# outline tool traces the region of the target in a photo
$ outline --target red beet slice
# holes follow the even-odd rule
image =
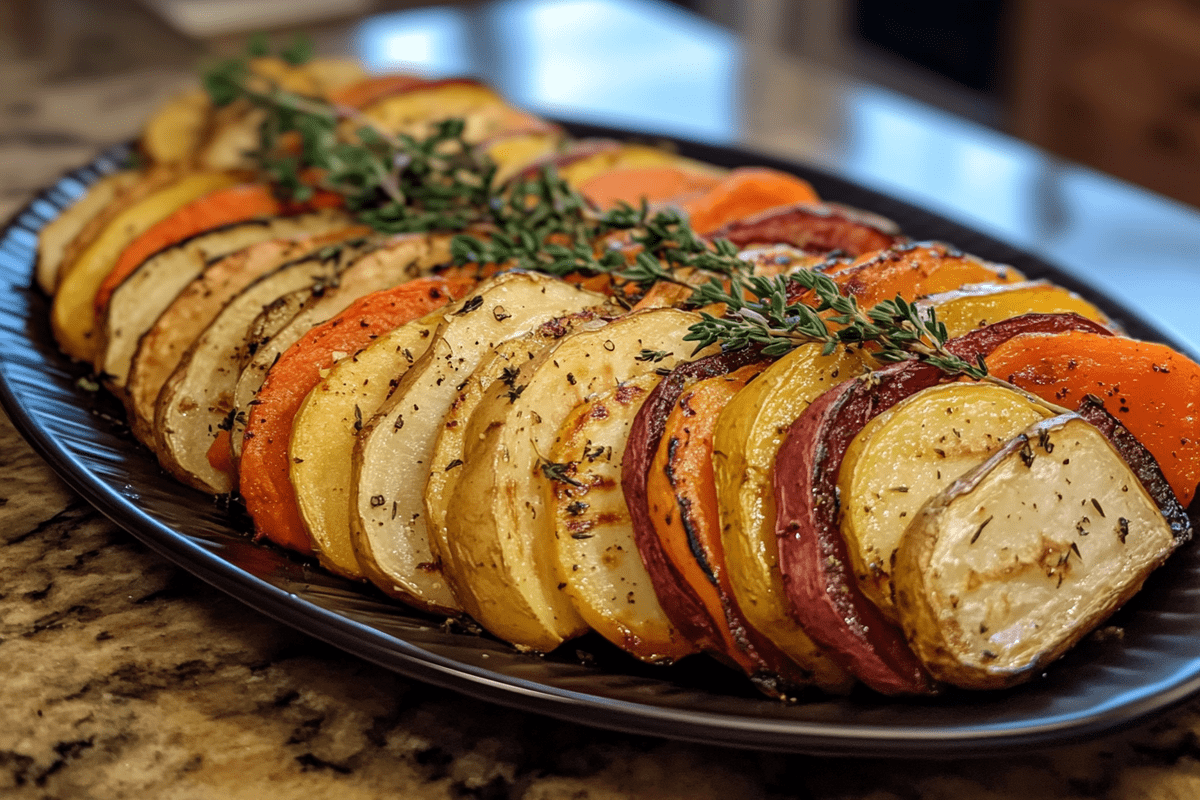
[[[817,252],[842,251],[854,257],[889,247],[903,238],[879,227],[883,223],[840,207],[804,204],[775,208],[728,224],[706,237],[711,240],[726,239],[741,247],[756,243],[787,244],[806,251]]]

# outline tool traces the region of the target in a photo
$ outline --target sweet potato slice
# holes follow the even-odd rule
[[[664,553],[701,601],[723,638],[718,653],[744,671],[762,691],[773,696],[786,696],[797,687],[810,683],[812,675],[787,657],[748,623],[732,590],[720,534],[720,523],[713,467],[712,435],[718,416],[728,401],[766,367],[766,362],[744,366],[726,375],[700,381],[682,394],[667,419],[664,432],[647,479],[647,495],[651,518]]]
[[[969,689],[1003,688],[1033,677],[1121,606],[1180,543],[1154,501],[1102,432],[1072,413],[1041,421],[1010,441],[998,453],[930,500],[904,535],[896,559],[897,603],[908,641],[937,679]]]
[[[693,230],[702,235],[710,233],[730,223],[777,207],[819,203],[820,199],[809,182],[787,173],[765,168],[744,167],[736,169],[702,195],[682,203]]]
[[[653,583],[638,554],[626,505],[620,486],[620,467],[633,418],[660,377],[652,372],[633,379],[582,403],[567,416],[549,453],[551,462],[565,465],[559,479],[548,481],[547,507],[554,513],[558,576],[575,607],[590,627],[633,656],[649,663],[670,663],[697,651],[671,624],[654,593]]]
[[[1050,335],[1022,335],[1001,345],[986,358],[990,373],[1057,404],[1075,408],[1087,394],[1098,396],[1106,408],[1152,453],[1179,499],[1186,507],[1195,495],[1200,475],[1200,437],[1196,433],[1200,420],[1200,365],[1165,345],[1083,331],[1073,331]]]
[[[663,435],[668,416],[685,390],[699,381],[723,375],[745,366],[765,360],[757,350],[748,348],[728,353],[719,353],[676,366],[655,388],[640,409],[630,429],[629,438],[622,461],[621,481],[639,553],[653,583],[663,609],[674,626],[699,648],[719,652],[725,640],[724,632],[708,613],[702,600],[691,585],[685,581],[662,547],[651,516],[647,487],[648,478]]]
[[[577,190],[600,209],[607,210],[623,203],[636,207],[644,200],[651,205],[683,196],[707,192],[722,181],[718,176],[672,165],[653,166],[619,168],[602,172],[584,182]]]
[[[239,466],[239,488],[258,535],[284,547],[307,553],[314,548],[297,505],[296,493],[290,481],[289,451],[295,419],[304,399],[336,361],[361,349],[375,336],[423,316],[449,301],[455,288],[440,279],[428,278],[407,282],[395,288],[363,297],[334,318],[310,331],[280,356],[258,393],[246,427],[246,438]],[[349,577],[362,577],[349,546],[334,551],[321,541],[317,550],[327,568]]]
[[[920,243],[895,246],[878,253],[862,257],[852,265],[832,274],[845,293],[853,295],[864,308],[900,296],[909,301],[923,296],[956,289],[968,284],[989,282],[1001,284],[1025,281],[1024,276],[1012,267],[990,263],[940,243]]]
[[[746,218],[730,222],[708,233],[709,240],[726,239],[741,247],[768,244],[786,244],[812,252],[842,251],[854,257],[889,247],[901,239],[891,222],[875,216],[858,213],[832,204],[818,205],[801,204],[770,209]]]

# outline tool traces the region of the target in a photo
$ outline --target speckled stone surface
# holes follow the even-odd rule
[[[1200,797],[1200,704],[1193,703],[1125,733],[1088,743],[997,760],[942,762],[832,759],[736,751],[605,732],[482,703],[399,677],[265,618],[160,559],[74,496],[0,417],[0,798],[37,798],[468,798],[615,800],[627,798],[854,798],[862,800],[1036,800],[1040,798],[1182,799]],[[134,68],[84,80],[41,62],[10,59],[0,65],[0,213],[7,215],[60,172],[89,159],[103,144],[129,137],[154,103],[188,78],[180,71]],[[756,61],[758,95],[752,99],[746,135],[751,142],[820,140],[819,132],[793,130],[774,101],[771,65]]]

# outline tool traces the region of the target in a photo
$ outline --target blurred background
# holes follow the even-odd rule
[[[735,141],[750,114],[760,131],[806,102],[831,125],[843,114],[809,84],[783,103],[758,62],[763,53],[894,92],[1187,202],[1200,202],[1200,1],[1188,0],[814,0],[799,3],[780,0],[522,0],[435,4],[396,0],[4,0],[2,21],[5,56],[51,62],[59,79],[159,67],[184,68],[254,31],[311,31],[323,50],[358,55],[374,70],[413,70],[428,74],[473,74],[489,79],[517,102],[572,118],[609,122],[714,141]],[[831,138],[814,123],[807,135]]]
[[[1182,338],[1200,341],[1200,322],[1193,310],[1200,234],[1200,48],[1200,0],[658,0],[498,0],[433,4],[398,0],[0,0],[0,212],[12,212],[57,173],[85,162],[106,144],[133,137],[155,104],[196,79],[196,68],[220,54],[241,50],[253,32],[266,32],[281,44],[299,32],[311,37],[319,54],[357,57],[372,71],[409,71],[431,76],[466,74],[483,78],[519,105],[551,116],[727,145],[813,164],[959,220],[1051,259],[1097,286],[1146,309]]]

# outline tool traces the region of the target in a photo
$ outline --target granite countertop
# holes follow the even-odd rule
[[[0,703],[6,723],[0,730],[0,796],[16,798],[287,798],[301,796],[352,798],[689,798],[860,798],[864,800],[1092,798],[1200,798],[1200,703],[1195,702],[1124,733],[1091,742],[995,760],[945,762],[823,758],[738,751],[607,732],[491,705],[405,679],[266,618],[159,558],[71,493],[0,415]],[[34,60],[0,63],[0,214],[9,215],[59,173],[90,158],[106,144],[130,137],[153,104],[190,79],[183,70],[130,68],[86,80],[55,73]]]

